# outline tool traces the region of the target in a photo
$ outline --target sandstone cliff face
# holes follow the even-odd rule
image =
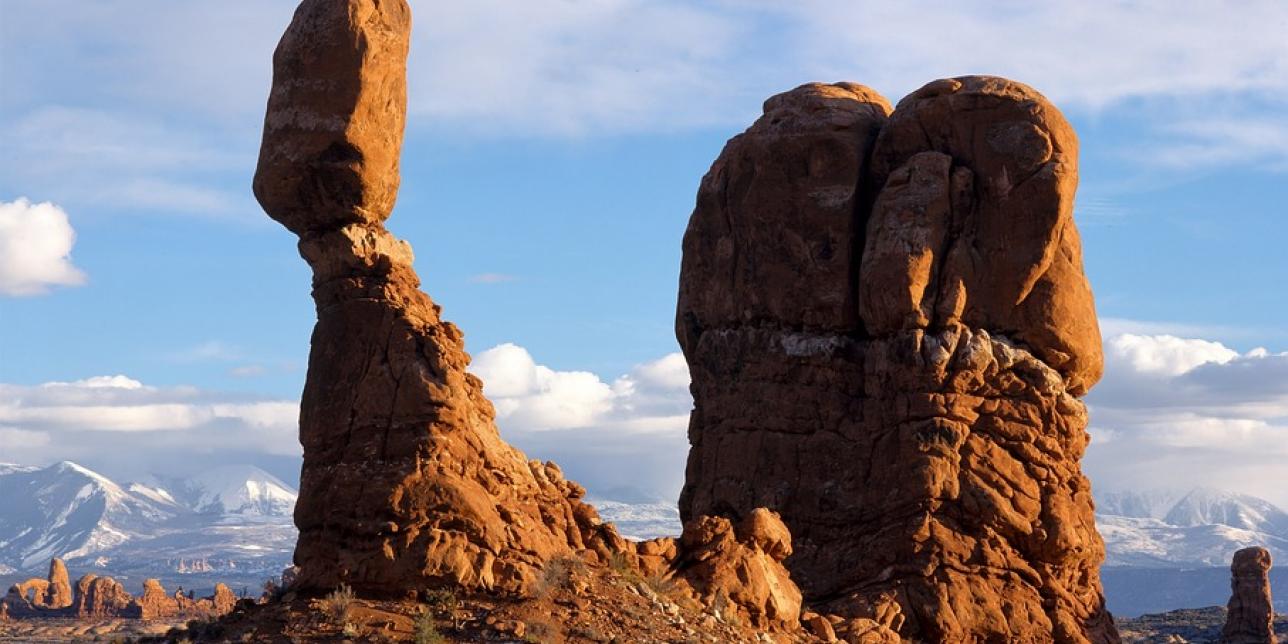
[[[1225,644],[1274,644],[1276,640],[1273,627],[1274,613],[1268,574],[1272,563],[1270,553],[1263,547],[1244,548],[1235,553],[1232,563],[1232,594],[1228,604],[1227,620],[1222,632],[1221,642]]]
[[[1117,641],[1097,580],[1104,547],[1094,527],[1090,487],[1077,465],[1087,444],[1085,405],[1077,398],[1099,379],[1101,364],[1099,336],[1072,217],[1077,140],[1057,110],[1029,87],[997,78],[969,77],[933,82],[889,110],[879,96],[859,86],[805,86],[767,101],[765,116],[729,144],[703,180],[685,240],[676,331],[693,377],[692,445],[680,509],[686,523],[704,514],[739,519],[760,506],[779,512],[791,532],[796,550],[786,563],[809,605],[820,613],[871,621],[910,639],[937,641]]]
[[[362,593],[399,595],[449,584],[464,588],[520,593],[530,591],[545,560],[587,548],[607,555],[626,546],[580,499],[585,490],[564,478],[557,466],[530,461],[500,439],[479,380],[467,372],[462,334],[418,287],[411,249],[382,226],[393,208],[398,182],[398,158],[405,116],[405,62],[410,24],[410,11],[403,0],[304,0],[277,50],[259,165],[254,184],[256,197],[269,215],[300,236],[300,253],[312,268],[317,315],[299,424],[305,459],[295,517],[300,534],[294,559],[301,569],[293,587],[327,589],[346,582]]]

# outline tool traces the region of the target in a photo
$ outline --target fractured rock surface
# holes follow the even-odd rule
[[[1270,553],[1264,548],[1252,547],[1239,550],[1234,555],[1231,568],[1232,577],[1231,584],[1232,594],[1228,604],[1227,620],[1222,631],[1221,641],[1225,644],[1274,644],[1276,640],[1273,622],[1274,612],[1268,575],[1272,564]]]
[[[294,558],[300,569],[293,587],[327,589],[346,583],[363,593],[398,595],[449,585],[471,590],[530,591],[545,560],[587,548],[608,555],[626,545],[581,499],[585,489],[563,478],[558,466],[531,461],[500,439],[479,379],[468,373],[462,334],[420,289],[410,247],[384,229],[398,186],[398,159],[405,117],[405,67],[411,14],[404,0],[304,0],[275,52],[273,82],[254,189],[266,213],[300,236],[299,250],[312,269],[317,316],[299,422],[304,461],[295,518],[300,534]]]
[[[686,523],[706,514],[737,521],[760,506],[779,512],[791,533],[795,551],[785,564],[813,610],[875,624],[909,639],[936,641],[1117,641],[1097,579],[1104,548],[1094,526],[1090,487],[1078,465],[1088,440],[1082,395],[1100,376],[1102,348],[1072,216],[1077,147],[1073,132],[1053,105],[1025,85],[988,76],[931,82],[890,110],[883,98],[858,85],[806,85],[766,101],[764,117],[728,144],[702,182],[684,243],[676,332],[691,370],[695,401],[681,514]]]

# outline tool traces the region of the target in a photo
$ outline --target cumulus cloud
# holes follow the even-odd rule
[[[586,371],[559,371],[538,363],[525,348],[512,344],[501,344],[477,355],[470,370],[484,380],[484,391],[497,408],[497,423],[504,437],[534,457],[557,461],[570,476],[601,496],[629,499],[673,499],[682,483],[684,462],[688,448],[685,431],[692,403],[687,366],[681,354],[675,353],[641,364],[610,382]]]
[[[179,467],[195,458],[236,454],[229,459],[237,463],[249,457],[298,457],[300,450],[297,439],[298,402],[181,387],[152,386],[125,375],[103,375],[72,381],[28,385],[0,384],[0,462],[14,461],[40,465],[62,459],[106,464],[108,470],[134,467],[133,476],[169,465]]]
[[[1096,485],[1103,488],[1212,486],[1254,494],[1288,506],[1287,479],[1282,465],[1288,457],[1288,353],[1273,353],[1262,348],[1241,353],[1218,342],[1165,335],[1122,334],[1106,340],[1106,377],[1089,395],[1093,441],[1086,458],[1086,467]]]
[[[70,254],[75,241],[75,233],[65,212],[56,205],[46,202],[33,204],[24,197],[12,202],[0,202],[0,294],[12,296],[28,296],[46,293],[52,286],[75,286],[85,283],[85,274],[73,265]]]
[[[497,408],[498,424],[511,431],[524,432],[594,427],[604,431],[676,431],[684,428],[691,403],[688,391],[689,377],[683,357],[677,352],[640,365],[611,382],[605,382],[596,374],[584,371],[558,371],[537,363],[526,349],[509,342],[484,351],[475,358],[471,370],[484,381],[486,394]]]

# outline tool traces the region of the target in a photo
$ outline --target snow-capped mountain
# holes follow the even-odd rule
[[[108,549],[143,535],[151,534],[157,526],[184,513],[184,509],[173,503],[158,502],[129,492],[105,477],[73,463],[64,461],[43,469],[14,469],[0,476],[0,497],[6,500],[0,511],[0,562],[21,569],[38,566],[55,556],[70,558],[81,557]]]
[[[296,534],[291,518],[297,492],[265,471],[249,466],[222,467],[181,481],[120,484],[75,463],[61,462],[43,469],[0,464],[0,558],[0,570],[39,571],[54,556],[65,558],[72,567],[101,569],[113,574],[138,573],[237,571],[249,574],[261,571],[279,572],[289,562]]]
[[[1288,554],[1288,514],[1268,501],[1251,496],[1207,488],[1197,488],[1185,493],[1170,491],[1112,492],[1098,496],[1097,525],[1105,540],[1107,553],[1106,565],[1163,568],[1207,566],[1228,566],[1233,553],[1240,548],[1256,545],[1268,548],[1277,559]]]
[[[194,511],[206,514],[231,515],[266,517],[291,517],[298,494],[286,483],[259,468],[247,465],[230,465],[209,470],[187,480],[174,481],[170,488],[179,500]]]

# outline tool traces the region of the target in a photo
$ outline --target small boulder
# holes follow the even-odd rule
[[[736,524],[723,517],[702,516],[686,524],[681,539],[681,553],[673,574],[679,586],[704,605],[721,611],[724,617],[735,615],[754,627],[774,631],[791,631],[799,628],[802,596],[782,562],[791,552],[791,535],[777,514],[764,508],[757,508]]]

